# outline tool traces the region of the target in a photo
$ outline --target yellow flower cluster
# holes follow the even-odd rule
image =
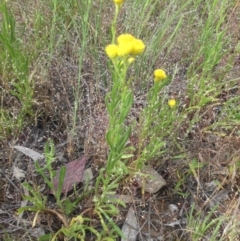
[[[141,54],[145,49],[146,46],[145,45],[142,40],[135,38],[133,35],[129,34],[121,34],[117,39],[117,44],[111,44],[106,46],[105,50],[108,57],[112,59],[118,56],[120,57],[129,56],[133,56]]]
[[[154,72],[154,81],[157,83],[167,78],[167,76],[164,70],[160,69],[156,69]]]
[[[135,60],[135,58],[131,57],[128,59],[128,63],[130,64],[134,62]]]

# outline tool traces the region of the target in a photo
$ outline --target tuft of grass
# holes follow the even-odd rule
[[[32,102],[33,95],[34,83],[32,79],[32,75],[29,71],[29,62],[30,58],[25,55],[23,46],[21,42],[16,35],[15,25],[15,21],[14,16],[10,12],[7,7],[6,2],[2,2],[0,6],[0,12],[3,19],[1,28],[0,39],[0,48],[2,53],[1,58],[1,67],[0,71],[2,76],[1,82],[0,82],[3,87],[1,90],[1,97],[2,95],[1,105],[2,107],[0,112],[1,116],[0,122],[2,127],[0,129],[0,139],[9,138],[9,136],[13,136],[18,135],[24,126],[25,122],[25,117],[33,115]],[[18,106],[13,106],[5,100],[8,98],[12,98],[12,101],[15,101]]]
[[[192,206],[189,213],[187,217],[187,224],[188,222],[187,228],[189,231],[190,239],[193,240],[198,240],[204,238],[211,241],[215,240],[219,238],[220,234],[219,235],[222,223],[223,225],[223,222],[227,222],[227,217],[213,217],[211,216],[215,216],[214,213],[217,208],[217,207],[213,208],[206,216],[203,216],[201,211],[196,214],[192,213],[194,212],[194,205],[192,205]]]

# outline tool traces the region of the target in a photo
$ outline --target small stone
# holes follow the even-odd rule
[[[166,185],[166,181],[163,178],[153,167],[149,166],[144,166],[141,174],[136,175],[135,179],[139,186],[143,188],[144,191],[151,193],[155,193],[161,189],[162,187]]]

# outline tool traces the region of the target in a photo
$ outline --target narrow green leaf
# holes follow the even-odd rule
[[[62,189],[63,185],[66,172],[66,167],[64,166],[63,165],[60,169],[59,178],[58,187],[56,195],[57,195],[57,199],[60,200],[61,192],[62,194]]]

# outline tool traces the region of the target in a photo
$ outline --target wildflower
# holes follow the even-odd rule
[[[133,42],[133,48],[132,53],[133,55],[137,55],[143,53],[143,52],[145,49],[145,45],[142,40],[138,39],[135,39]]]
[[[133,45],[132,43],[135,38],[130,34],[120,34],[122,35],[118,36],[117,41],[119,47],[118,52],[118,56],[126,56],[130,54],[131,54],[131,53],[133,49]]]
[[[169,101],[168,99],[168,105],[171,107],[169,108],[174,108],[176,105],[176,100],[174,99],[170,99]]]
[[[135,55],[141,54],[144,50],[145,49],[145,45],[142,40],[138,39],[136,39],[133,35],[129,34],[122,34],[117,38],[117,42],[119,46],[119,56],[125,56],[130,54]]]
[[[129,58],[128,59],[128,63],[130,64],[134,62],[135,60],[135,58],[131,57]]]
[[[112,59],[116,57],[117,57],[118,53],[118,46],[114,44],[110,44],[108,45],[107,45],[105,49],[107,56],[111,59]]]
[[[126,0],[113,0],[115,4],[120,5]]]
[[[156,69],[154,72],[154,81],[156,82],[160,82],[160,81],[165,79],[167,76],[164,70],[160,69]]]
[[[118,49],[118,56],[119,56],[123,57],[131,54],[133,49],[133,44],[132,46],[131,42],[127,43],[129,42],[123,44],[119,44]]]
[[[131,42],[135,40],[135,37],[133,35],[129,34],[122,34],[118,36],[117,41],[118,44],[122,44]]]
[[[118,56],[121,57],[129,56],[130,55],[134,56],[140,54],[144,51],[145,47],[145,45],[142,40],[138,39],[136,39],[133,35],[129,34],[121,34],[117,39],[117,44],[111,44],[106,47],[105,50],[109,58],[114,58]]]

